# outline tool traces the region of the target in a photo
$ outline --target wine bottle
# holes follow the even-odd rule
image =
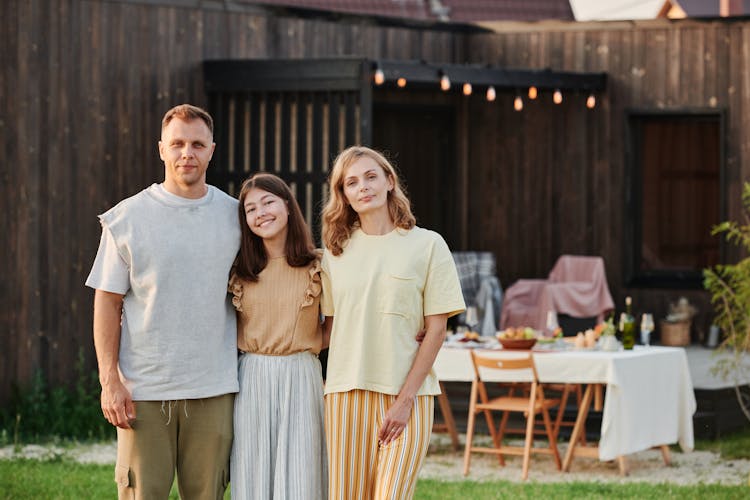
[[[635,342],[635,319],[632,313],[632,300],[629,295],[626,299],[626,311],[621,314],[620,319],[619,327],[621,334],[623,348],[627,350],[633,349]]]

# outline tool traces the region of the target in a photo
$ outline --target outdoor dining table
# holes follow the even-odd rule
[[[679,443],[683,451],[692,451],[694,443],[692,416],[697,408],[685,351],[681,348],[657,346],[643,347],[637,346],[632,350],[615,351],[564,349],[532,350],[540,382],[587,384],[563,463],[563,470],[568,471],[574,456],[598,457],[602,462],[618,459],[621,473],[627,473],[626,455],[656,447],[661,447],[665,462],[669,463],[668,444]],[[442,382],[470,382],[473,378],[473,369],[469,349],[453,347],[447,344],[439,351],[434,367],[437,377]],[[579,440],[596,389],[601,386],[606,387],[598,446],[581,446]],[[496,350],[498,356],[526,356],[529,351],[502,350]],[[502,380],[484,379],[489,381],[508,382],[524,380],[522,375],[517,379],[505,376]],[[447,404],[447,398],[442,396],[443,405]],[[451,415],[449,425],[455,425]]]

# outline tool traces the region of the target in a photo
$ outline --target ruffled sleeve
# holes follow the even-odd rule
[[[228,286],[228,292],[232,293],[232,303],[236,310],[242,312],[242,307],[241,301],[244,291],[243,286],[241,281],[236,274],[232,274],[229,281]]]
[[[301,307],[309,307],[315,303],[315,298],[319,296],[322,292],[321,275],[321,265],[320,254],[308,268],[309,278],[309,282],[305,292]]]

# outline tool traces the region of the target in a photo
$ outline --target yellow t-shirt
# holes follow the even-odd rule
[[[424,316],[439,314],[455,315],[463,311],[465,306],[455,265],[447,245],[440,235],[432,231],[417,227],[410,230],[396,229],[386,235],[368,235],[356,228],[340,256],[334,256],[326,249],[322,262],[323,297],[321,301],[321,311],[326,316],[334,316],[324,393],[345,392],[355,388],[397,395],[411,367],[419,346],[415,337],[424,324]],[[419,390],[417,395],[434,395],[440,393],[438,381],[432,369]]]

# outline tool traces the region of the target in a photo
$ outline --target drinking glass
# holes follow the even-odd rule
[[[474,306],[468,306],[465,315],[465,321],[467,326],[469,327],[470,331],[476,331],[476,327],[478,326],[478,317],[477,308]]]
[[[545,331],[545,336],[550,337],[554,337],[556,331],[559,326],[557,315],[556,311],[550,310],[547,313]]]
[[[640,328],[641,330],[641,344],[648,346],[650,345],[650,335],[654,328],[654,324],[652,314],[648,313],[644,313],[642,316]]]

